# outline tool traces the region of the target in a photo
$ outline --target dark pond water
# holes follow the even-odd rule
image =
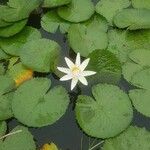
[[[91,87],[83,87],[79,88],[78,86],[78,88],[73,91],[75,92],[70,92],[70,104],[66,113],[61,119],[54,124],[50,126],[48,126],[41,128],[31,128],[29,129],[34,136],[37,143],[38,148],[39,147],[45,143],[51,142],[55,142],[62,150],[85,150],[89,150],[89,144],[91,143],[96,144],[101,141],[99,140],[101,139],[95,139],[84,134],[79,127],[76,122],[74,111],[74,106],[77,96],[82,93],[82,94],[91,95]],[[41,33],[44,38],[52,39],[56,41],[61,45],[62,49],[62,56],[67,56],[71,58],[75,57],[73,52],[70,49],[64,35],[62,35],[59,31],[55,34],[51,34],[44,31],[40,26],[40,15],[36,14],[32,14],[30,18],[28,24],[39,29]],[[132,124],[141,127],[146,127],[149,131],[150,129],[150,119],[149,119],[134,111],[134,118]],[[53,86],[60,84],[64,86],[69,92],[70,90],[70,83],[68,82],[59,82],[59,80],[54,75],[50,74],[48,75],[47,75],[52,81]],[[118,85],[125,91],[128,92],[128,90],[132,88],[123,78]],[[8,121],[9,129],[10,130],[19,124],[16,119],[13,119]],[[43,74],[36,74],[36,76],[43,76]],[[39,10],[40,13],[42,13],[42,10]],[[4,0],[1,0],[0,2],[4,2]],[[98,0],[93,1],[96,3]],[[97,150],[100,150],[100,148],[97,148]],[[81,149],[81,145],[82,145],[82,149]]]

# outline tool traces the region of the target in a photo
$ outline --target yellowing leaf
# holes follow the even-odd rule
[[[41,150],[58,150],[57,146],[53,143],[49,144],[44,144]]]

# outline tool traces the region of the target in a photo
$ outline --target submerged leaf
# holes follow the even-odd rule
[[[125,9],[118,13],[116,15],[114,18],[114,24],[119,28],[128,28],[130,30],[145,29],[149,29],[150,27],[150,10],[146,9],[135,9],[129,8],[131,9]]]
[[[60,17],[68,21],[73,22],[80,22],[88,20],[94,13],[94,6],[91,0],[72,0],[72,1],[69,5],[58,8],[58,13]],[[83,8],[84,6],[84,10]]]
[[[48,125],[55,123],[58,119],[60,119],[65,112],[68,106],[69,102],[69,98],[67,92],[64,88],[60,86],[54,87],[55,88],[49,90],[51,83],[49,79],[43,78],[35,78],[26,82],[20,86],[18,88],[16,92],[15,93],[12,104],[12,108],[15,118],[16,118],[22,123],[29,126],[36,127],[40,127]]]
[[[108,138],[113,137],[117,135],[127,128],[127,126],[131,123],[133,115],[133,112],[131,103],[127,94],[125,93],[116,86],[105,84],[98,84],[92,88],[93,98],[88,96],[82,95],[79,96],[76,105],[75,111],[77,120],[81,128],[89,135],[93,137],[102,138]]]

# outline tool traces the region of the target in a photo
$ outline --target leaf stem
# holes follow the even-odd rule
[[[103,143],[105,141],[102,141],[100,142],[94,146],[89,149],[90,150],[92,150]]]
[[[22,132],[22,130],[18,130],[13,132],[12,132],[5,135],[1,137],[0,136],[0,140],[12,135]]]

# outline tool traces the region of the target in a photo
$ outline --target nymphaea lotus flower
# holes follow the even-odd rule
[[[66,73],[66,75],[61,78],[60,77],[60,81],[63,81],[72,80],[71,83],[71,90],[73,90],[77,84],[79,80],[83,85],[86,85],[87,87],[88,83],[85,77],[88,76],[90,76],[96,74],[96,72],[92,71],[84,71],[88,64],[90,60],[89,58],[85,60],[81,63],[80,53],[78,53],[76,57],[76,60],[74,64],[69,58],[65,57],[65,59],[66,63],[69,68],[61,67],[57,67],[58,70],[64,73]]]

